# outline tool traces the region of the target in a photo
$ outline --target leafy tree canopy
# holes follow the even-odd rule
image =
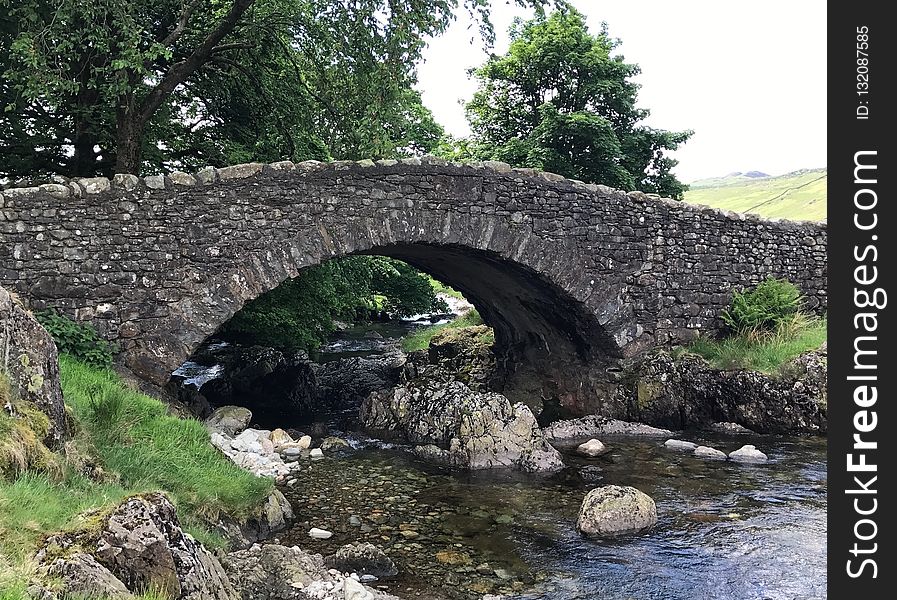
[[[667,154],[689,138],[692,132],[673,132],[651,128],[640,124],[650,112],[636,106],[638,86],[632,79],[639,73],[639,68],[614,52],[619,42],[608,37],[606,26],[596,35],[589,33],[583,15],[567,4],[548,15],[540,14],[526,22],[518,20],[511,30],[511,43],[507,54],[492,57],[482,66],[472,72],[479,82],[479,89],[465,107],[473,135],[467,140],[444,140],[438,152],[452,157],[502,160],[517,166],[545,169],[568,177],[630,190],[635,189],[680,198],[685,188],[670,171],[678,163]]]
[[[383,310],[392,317],[402,317],[430,311],[444,311],[448,309],[444,301],[436,295],[427,277],[404,262],[380,256],[354,256],[332,260],[304,271],[299,277],[288,280],[273,290],[250,302],[222,327],[220,334],[227,339],[264,345],[290,350],[316,350],[333,331],[333,320],[354,320],[367,318],[371,312]]]
[[[57,0],[0,0],[0,146],[5,152],[0,177],[38,177],[53,174],[77,176],[229,164],[251,160],[352,158],[401,156],[431,150],[442,131],[413,89],[415,65],[428,37],[442,33],[462,6],[478,17],[487,39],[491,37],[488,0]],[[514,0],[520,4],[539,4],[542,0]]]

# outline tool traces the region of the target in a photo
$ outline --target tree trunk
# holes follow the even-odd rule
[[[141,164],[142,147],[145,124],[139,113],[135,115],[133,98],[127,98],[120,104],[116,121],[116,160],[114,172],[118,173],[139,175]]]

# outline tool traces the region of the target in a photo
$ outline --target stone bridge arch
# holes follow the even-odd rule
[[[657,347],[687,342],[701,331],[713,331],[734,287],[758,282],[767,275],[789,278],[801,287],[811,308],[825,310],[826,232],[823,224],[767,221],[564,179],[555,175],[494,163],[452,164],[436,159],[402,161],[251,164],[164,176],[96,178],[4,190],[0,196],[1,284],[18,290],[35,309],[51,306],[94,325],[121,348],[120,364],[140,379],[160,387],[191,351],[247,302],[323,260],[356,253],[378,253],[408,261],[465,293],[496,330],[497,346],[514,384],[528,392],[558,397],[581,411],[598,409],[609,370],[618,359]]]

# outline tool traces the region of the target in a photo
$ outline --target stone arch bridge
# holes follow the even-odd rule
[[[600,410],[600,398],[619,359],[659,347],[687,342],[700,332],[713,332],[734,288],[755,283],[769,275],[789,278],[803,290],[811,309],[826,309],[826,233],[825,224],[771,221],[565,179],[557,175],[495,163],[455,164],[428,157],[422,160],[251,164],[163,176],[92,178],[3,190],[0,196],[0,285],[16,290],[33,309],[53,307],[81,321],[88,321],[120,348],[119,365],[151,386],[165,386],[173,370],[203,341],[247,302],[330,257],[371,252],[405,260],[465,293],[496,332],[496,350],[506,373],[506,393],[541,394],[582,410]]]

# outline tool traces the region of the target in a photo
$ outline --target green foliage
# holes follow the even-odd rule
[[[742,334],[755,330],[773,330],[797,313],[802,301],[802,296],[795,285],[786,280],[769,277],[751,290],[740,292],[735,290],[730,307],[722,312],[721,318],[732,332]]]
[[[95,368],[63,355],[60,361],[63,389],[66,401],[105,468],[119,475],[123,484],[130,488],[147,490],[161,489],[167,492],[190,514],[215,518],[218,514],[245,515],[259,506],[272,489],[272,481],[258,478],[236,466],[211,445],[208,432],[199,421],[170,416],[163,403],[126,387],[115,373]]]
[[[478,18],[487,38],[491,38],[488,0],[113,0],[0,0],[0,147],[5,148],[0,177],[39,177],[56,173],[77,176],[178,168],[188,170],[204,165],[257,161],[400,156],[430,150],[442,132],[414,89],[415,68],[427,39],[442,33],[462,6]],[[515,0],[517,4],[541,4],[540,0]]]
[[[715,340],[702,337],[691,344],[687,350],[708,359],[715,367],[723,369],[749,369],[774,374],[781,366],[807,351],[818,348],[827,338],[827,323],[825,319],[811,318],[798,313],[789,319],[782,321],[777,328],[760,335],[755,332],[745,333],[720,340]]]
[[[372,310],[383,310],[395,317],[446,309],[445,304],[437,297],[426,276],[401,261],[379,256],[355,256],[331,260],[306,270],[298,277],[285,282],[275,289],[250,302],[221,328],[220,333],[224,338],[290,350],[316,350],[333,331],[333,320],[354,320],[359,317],[365,318]]]
[[[460,328],[478,325],[482,325],[483,321],[477,310],[473,309],[468,312],[447,323],[422,328],[415,330],[407,335],[402,341],[402,347],[405,351],[409,352],[427,349],[431,339],[438,333],[446,329],[455,328]],[[482,341],[490,343],[494,342],[494,337],[491,341],[485,339]]]
[[[692,182],[685,194],[685,201],[743,213],[755,213],[767,218],[782,218],[794,220],[824,220],[827,214],[827,174],[824,168],[799,171],[780,176],[755,178],[740,176],[730,176]]]
[[[583,15],[568,5],[564,5],[549,16],[542,14],[527,22],[517,21],[511,30],[511,45],[506,55],[493,57],[473,73],[481,85],[466,108],[473,135],[469,140],[444,139],[438,151],[449,158],[476,158],[502,160],[515,166],[544,169],[572,178],[628,189],[635,189],[680,198],[685,188],[670,172],[677,163],[666,154],[688,139],[692,132],[671,132],[638,125],[650,112],[636,107],[638,85],[631,79],[639,73],[638,65],[626,63],[622,56],[612,54],[617,45],[603,28],[596,36],[588,32]]]
[[[35,313],[35,317],[54,339],[59,352],[68,354],[90,365],[102,368],[111,366],[116,351],[114,346],[99,336],[95,329],[89,325],[76,322],[52,310]]]

